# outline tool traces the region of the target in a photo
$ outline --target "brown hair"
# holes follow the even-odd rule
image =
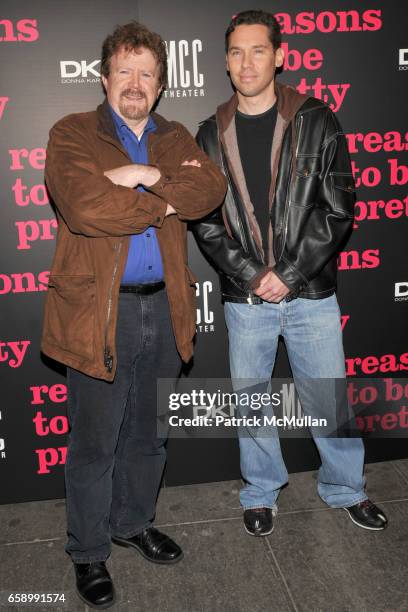
[[[109,77],[110,67],[110,61],[113,55],[122,49],[136,52],[141,48],[145,48],[151,51],[158,63],[160,68],[160,73],[159,80],[162,87],[166,87],[167,77],[167,56],[165,43],[159,34],[152,32],[145,26],[135,21],[133,21],[124,25],[116,27],[113,33],[106,38],[102,45],[101,68],[101,74],[106,77]]]
[[[234,31],[237,26],[242,25],[266,25],[269,31],[269,38],[275,52],[281,45],[281,32],[280,25],[274,15],[262,10],[247,10],[233,16],[227,29],[225,35],[225,48],[227,53],[228,51],[230,34]]]

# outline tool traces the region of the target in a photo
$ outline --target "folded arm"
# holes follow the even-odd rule
[[[95,155],[81,128],[75,117],[69,117],[60,121],[52,128],[48,145],[45,175],[47,187],[60,213],[72,232],[94,237],[111,236],[118,236],[142,232],[151,225],[160,227],[166,215],[167,203],[155,194],[138,191],[132,188],[113,183],[103,172],[95,159]]]
[[[161,175],[160,180],[146,188],[151,192],[165,199],[175,210],[180,219],[188,221],[203,218],[220,205],[224,198],[226,190],[226,179],[212,160],[200,149],[192,136],[181,124],[177,124],[179,136],[174,146],[174,151],[170,151],[170,157],[158,160],[157,166]],[[178,167],[174,166],[171,159],[172,154],[180,160]]]

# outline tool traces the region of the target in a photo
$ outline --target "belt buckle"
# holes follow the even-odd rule
[[[154,283],[145,283],[124,285],[120,286],[119,291],[125,293],[131,293],[141,295],[150,295],[155,293],[159,291],[165,287],[164,281],[159,281]]]

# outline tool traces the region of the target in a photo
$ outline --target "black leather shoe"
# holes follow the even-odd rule
[[[126,547],[130,547],[138,550],[144,558],[152,562],[162,564],[172,564],[180,561],[183,557],[183,553],[180,547],[168,536],[162,533],[153,527],[149,527],[133,537],[125,539],[120,537],[112,536],[112,542],[118,545]]]
[[[74,563],[76,578],[76,582],[77,592],[80,598],[90,607],[96,609],[106,609],[112,606],[115,601],[115,593],[112,581],[104,562],[94,562],[90,563]]]
[[[348,514],[351,520],[360,527],[370,530],[382,530],[386,528],[388,521],[386,516],[383,511],[370,501],[369,499],[349,507],[345,507],[344,509]]]
[[[255,508],[253,509],[248,509],[244,511],[244,525],[247,533],[254,536],[265,536],[271,534],[274,528],[272,510],[269,508]]]

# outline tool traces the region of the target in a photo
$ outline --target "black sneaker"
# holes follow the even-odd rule
[[[386,528],[388,521],[386,516],[383,511],[374,504],[368,499],[352,506],[343,508],[348,514],[353,523],[365,529],[372,530],[382,530]]]
[[[253,509],[248,509],[244,511],[244,525],[247,533],[254,536],[265,536],[271,534],[274,528],[272,510],[269,508],[255,508]]]

